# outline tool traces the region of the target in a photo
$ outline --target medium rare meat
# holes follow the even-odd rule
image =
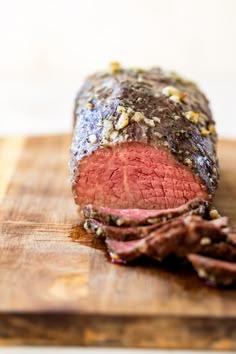
[[[230,285],[236,282],[236,263],[232,263],[223,261],[216,259],[198,255],[194,254],[189,254],[188,259],[198,274],[199,277],[205,279],[210,283],[214,285]]]
[[[196,216],[183,216],[182,218],[174,219],[167,223],[162,227],[155,230],[145,237],[138,240],[124,242],[106,239],[106,242],[111,258],[117,262],[125,262],[133,260],[143,255],[147,255],[160,261],[169,256],[174,255],[181,258],[185,258],[190,253],[196,253],[203,252],[211,243],[222,242],[227,242],[228,237],[224,230],[227,223],[227,218],[221,218],[217,220],[209,222],[204,220],[200,217]]]
[[[89,218],[85,220],[84,228],[89,232],[94,234],[98,237],[104,237],[109,239],[113,239],[121,241],[125,241],[139,239],[145,237],[158,228],[165,226],[169,223],[173,224],[173,219],[181,218],[183,214],[185,218],[191,215],[198,215],[204,217],[208,216],[209,212],[209,203],[196,199],[175,209],[158,210],[126,209],[117,209],[103,208],[103,207],[95,209],[91,206],[85,207],[85,213],[86,217],[93,216],[99,220]],[[123,227],[115,226],[110,226],[114,223]]]
[[[215,285],[230,285],[234,280],[234,275],[231,271],[234,267],[236,263],[236,235],[230,231],[227,217],[220,217],[217,211],[207,202],[196,199],[175,209],[161,210],[123,209],[115,209],[100,207],[87,206],[84,211],[87,218],[85,223],[85,227],[89,232],[93,233],[98,237],[104,238],[112,261],[115,263],[126,263],[131,261],[144,255],[161,261],[172,256],[187,260],[198,270],[198,260],[191,262],[191,254],[204,256],[206,266],[210,270],[204,273],[207,281]],[[214,262],[209,264],[209,260],[214,259]],[[225,264],[222,268],[222,263],[217,263],[218,260]],[[203,271],[200,268],[200,275]],[[218,269],[213,269],[215,265]]]
[[[120,208],[163,209],[177,207],[196,197],[207,200],[211,198],[217,188],[219,176],[216,152],[216,137],[214,121],[205,96],[194,83],[184,79],[173,73],[157,68],[147,70],[133,69],[122,69],[116,64],[112,64],[110,71],[101,72],[89,77],[78,94],[75,105],[74,130],[71,152],[72,187],[76,203],[82,208],[86,205],[91,204],[96,207]]]
[[[97,237],[104,238],[113,262],[127,262],[144,255],[161,261],[172,255],[189,261],[201,276],[216,284],[230,284],[235,281],[236,237],[230,232],[227,218],[221,217],[211,205],[211,200],[217,188],[219,180],[219,170],[216,152],[216,136],[215,125],[206,97],[193,82],[184,79],[172,72],[167,72],[159,68],[146,70],[136,69],[124,69],[114,62],[109,71],[97,73],[89,77],[77,95],[74,113],[74,129],[71,153],[72,188],[75,201],[84,212],[85,228]]]
[[[210,212],[210,206],[209,202],[197,198],[192,200],[187,203],[175,208],[160,210],[131,209],[115,209],[104,207],[95,207],[92,205],[87,205],[84,209],[84,214],[85,218],[92,218],[100,221],[104,223],[109,225],[122,226],[135,226],[152,224],[156,224],[162,221],[168,220],[184,214],[188,212],[194,213],[198,215],[202,215],[203,217],[207,217]]]

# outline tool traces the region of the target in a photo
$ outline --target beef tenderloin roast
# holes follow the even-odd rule
[[[110,71],[97,73],[88,78],[76,98],[74,114],[74,131],[71,149],[71,161],[72,185],[75,201],[82,208],[87,204],[117,208],[164,209],[179,206],[196,197],[209,200],[216,190],[219,178],[218,163],[216,153],[216,135],[214,123],[206,97],[193,82],[186,80],[172,72],[167,72],[159,68],[154,68],[149,70],[133,69],[123,69],[113,63]]]

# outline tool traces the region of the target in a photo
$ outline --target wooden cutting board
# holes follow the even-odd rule
[[[0,227],[0,345],[23,344],[43,344],[142,347],[152,348],[236,349],[236,289],[222,290],[206,287],[191,271],[177,270],[172,272],[154,262],[144,263],[133,266],[119,266],[111,264],[106,257],[103,245],[98,241],[94,241],[77,226],[78,217],[70,189],[68,168],[70,135],[59,136],[4,138],[0,140]],[[236,228],[236,141],[221,141],[219,145],[219,153],[221,165],[221,184],[214,203],[223,214],[229,216],[233,227]]]

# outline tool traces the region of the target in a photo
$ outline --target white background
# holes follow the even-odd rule
[[[215,118],[218,123],[218,130],[221,136],[236,136],[235,102],[236,98],[236,0],[230,0],[77,0],[0,0],[0,134],[35,134],[70,131],[73,102],[76,93],[86,75],[99,69],[105,69],[111,60],[118,60],[125,66],[139,66],[144,67],[160,65],[168,69],[173,69],[198,82],[210,99]]]
[[[221,136],[236,137],[236,0],[81,0],[0,0],[0,135],[9,134],[41,134],[71,131],[73,102],[75,95],[85,76],[99,69],[105,69],[111,60],[118,60],[125,66],[132,66],[146,67],[156,65],[175,70],[188,77],[197,81],[210,99],[213,111],[218,124],[218,130]],[[26,349],[11,349],[12,353],[26,353]],[[70,353],[78,350],[61,349],[60,353]],[[8,349],[0,349],[2,353],[7,353]],[[54,353],[53,349],[42,351]],[[84,353],[83,348],[77,352]],[[29,348],[30,353],[35,352]]]

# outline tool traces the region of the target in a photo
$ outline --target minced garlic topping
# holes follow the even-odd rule
[[[167,86],[162,89],[162,93],[166,96],[170,98],[169,99],[176,103],[181,103],[179,102],[183,101],[186,96],[186,94],[184,93],[172,86]]]
[[[113,61],[115,62],[111,62],[110,65],[110,70],[113,74],[119,72],[121,70],[121,66],[119,62]]]
[[[120,116],[115,126],[116,129],[119,130],[120,130],[126,127],[129,123],[129,117],[127,113],[123,112]]]
[[[208,136],[210,133],[211,132],[204,127],[202,127],[201,130],[201,135],[204,136]]]
[[[199,122],[199,118],[200,114],[199,112],[189,111],[187,112],[184,113],[184,114],[187,119],[191,122],[195,124],[197,124]]]
[[[97,139],[96,135],[94,134],[90,134],[92,135],[89,135],[88,139],[91,144],[92,144],[96,143]]]

